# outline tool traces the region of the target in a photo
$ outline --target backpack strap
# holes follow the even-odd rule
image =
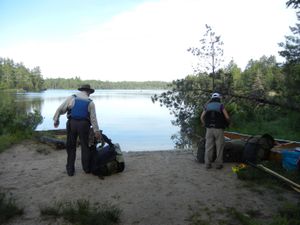
[[[105,134],[102,134],[102,137],[105,142],[109,145],[110,149],[111,150],[115,151],[115,147],[113,143],[111,142],[111,138],[110,140]]]

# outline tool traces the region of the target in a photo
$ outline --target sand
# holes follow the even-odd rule
[[[295,202],[299,199],[299,195],[292,191],[279,192],[261,187],[252,187],[246,186],[244,181],[239,180],[231,169],[234,163],[226,163],[222,170],[211,169],[206,171],[204,165],[197,162],[194,155],[191,151],[163,151],[141,152],[124,152],[125,162],[125,168],[124,172],[100,179],[96,176],[83,173],[81,166],[80,148],[77,152],[75,177],[68,177],[65,171],[66,155],[65,150],[55,150],[52,146],[31,141],[27,141],[11,147],[11,148],[0,154],[0,190],[10,194],[15,198],[18,205],[24,207],[24,215],[19,218],[12,220],[10,224],[34,225],[53,224],[67,224],[60,221],[43,220],[40,215],[40,206],[52,205],[56,201],[71,201],[81,199],[85,199],[93,203],[109,203],[115,205],[122,210],[120,224],[129,225],[176,225],[191,224],[191,217],[210,221],[210,224],[218,224],[219,220],[226,219],[226,209],[233,208],[245,212],[250,209],[260,211],[262,217],[270,217],[282,203],[288,201]]]

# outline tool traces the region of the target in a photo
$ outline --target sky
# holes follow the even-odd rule
[[[38,65],[44,78],[72,78],[79,77],[83,80],[92,79],[106,81],[170,81],[183,78],[193,73],[193,67],[197,62],[197,58],[186,50],[190,47],[200,47],[200,41],[205,32],[205,24],[210,25],[217,35],[222,37],[224,53],[224,66],[232,59],[243,71],[250,59],[257,60],[264,55],[269,56],[274,55],[279,62],[284,60],[277,53],[281,50],[277,43],[285,42],[285,36],[291,34],[289,27],[297,24],[295,9],[286,8],[286,0],[117,0],[0,0],[0,57],[13,59],[16,64],[21,62],[28,68],[32,69]]]

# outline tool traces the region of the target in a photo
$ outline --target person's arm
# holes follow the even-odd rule
[[[225,118],[227,122],[227,125],[225,126],[229,126],[230,122],[230,118],[228,113],[226,109],[224,107],[222,111]]]
[[[90,119],[91,125],[92,125],[95,136],[97,139],[98,140],[102,140],[102,136],[99,128],[96,114],[95,106],[94,102],[90,102],[89,107]]]
[[[54,123],[54,127],[57,128],[59,125],[59,117],[67,112],[73,98],[72,96],[68,98],[58,107],[58,108],[55,113],[53,119]]]
[[[226,109],[224,107],[222,111],[226,120],[229,121],[230,119],[229,115]]]
[[[200,119],[201,119],[202,126],[205,126],[205,122],[204,118],[206,113],[206,111],[204,110],[201,115]]]

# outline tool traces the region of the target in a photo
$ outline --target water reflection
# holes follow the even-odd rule
[[[119,143],[124,151],[140,151],[151,150],[149,151],[172,149],[174,148],[174,144],[170,138],[172,134],[176,133],[178,129],[171,124],[172,117],[166,108],[160,107],[158,103],[153,104],[151,98],[154,94],[158,94],[162,91],[152,90],[96,90],[91,96],[96,106],[97,117],[100,127],[108,137],[109,137],[115,142]],[[69,96],[77,92],[76,90],[48,90],[41,93],[29,93],[17,95],[17,103],[29,105],[30,110],[39,109],[44,119],[43,123],[38,126],[36,130],[45,130],[54,129],[52,118],[58,106]],[[64,114],[60,120],[60,125],[57,129],[65,129],[66,117]]]

